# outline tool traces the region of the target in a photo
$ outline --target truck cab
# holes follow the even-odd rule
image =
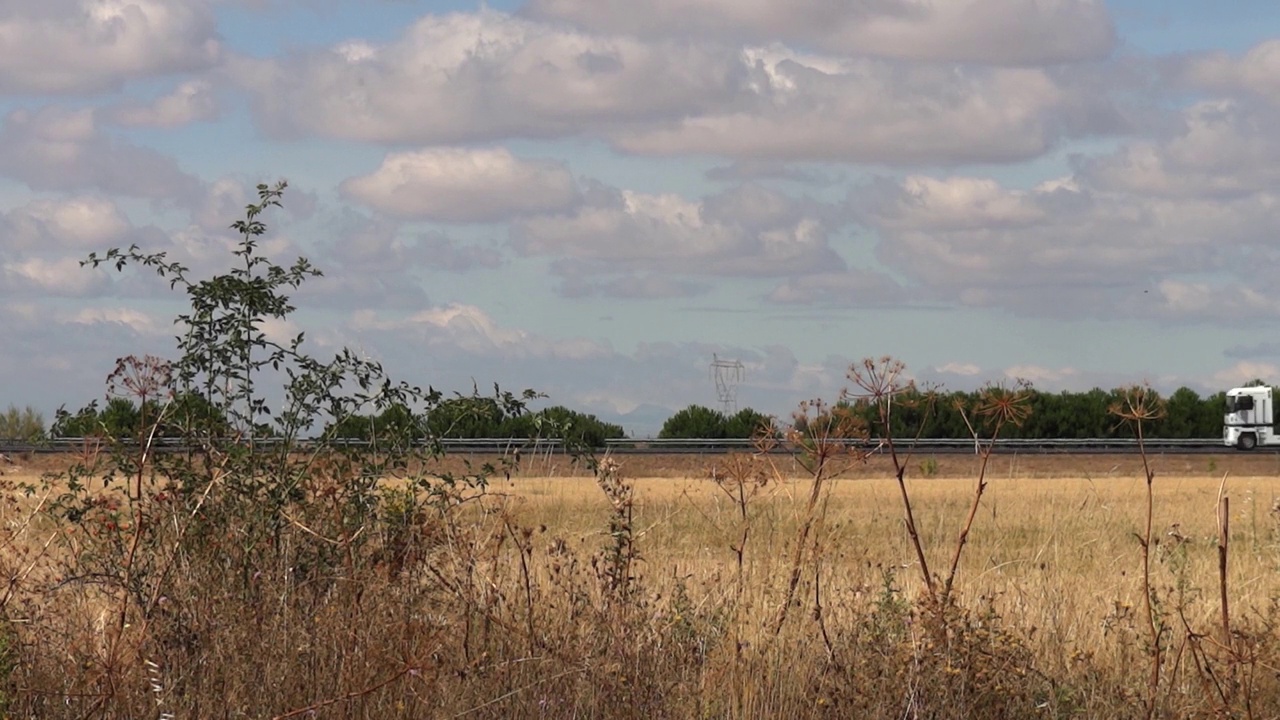
[[[1226,392],[1226,403],[1224,419],[1223,440],[1224,445],[1242,450],[1251,450],[1260,445],[1273,445],[1280,444],[1280,439],[1274,429],[1274,405],[1271,388],[1266,386],[1234,388]]]

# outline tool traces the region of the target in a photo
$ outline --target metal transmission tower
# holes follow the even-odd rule
[[[726,416],[736,414],[737,410],[737,394],[738,386],[745,377],[745,366],[739,360],[720,360],[717,355],[713,354],[713,361],[710,366],[715,381],[718,398],[722,407],[722,411]]]

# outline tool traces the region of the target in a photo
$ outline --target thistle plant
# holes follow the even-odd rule
[[[598,463],[596,470],[596,481],[610,503],[610,514],[608,526],[609,541],[601,555],[592,560],[608,596],[625,600],[629,597],[635,580],[633,569],[639,558],[639,552],[635,542],[634,517],[634,486],[625,479],[620,463],[607,456]]]

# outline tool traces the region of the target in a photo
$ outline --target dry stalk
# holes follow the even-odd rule
[[[183,526],[173,544],[154,586],[152,595],[148,602],[144,615],[149,618],[160,597],[161,591],[181,548],[182,544],[191,525],[204,506],[213,489],[225,475],[225,466],[229,458],[224,458],[202,493],[199,499],[188,515],[188,522]]]
[[[533,603],[533,593],[529,565],[532,554],[532,529],[520,527],[519,531],[512,525],[511,518],[504,508],[503,515],[503,524],[507,532],[515,544],[519,556],[525,604],[526,623],[528,650],[530,656],[535,655],[536,639]]]
[[[736,565],[736,592],[740,598],[745,587],[745,555],[751,527],[750,518],[750,504],[759,492],[770,484],[769,474],[765,472],[760,456],[742,453],[734,453],[727,456],[722,466],[712,468],[709,473],[710,478],[733,504],[738,516],[738,527],[735,540],[728,544],[735,555]],[[757,438],[757,443],[766,452],[772,436],[762,435]]]
[[[273,717],[272,720],[284,720],[305,715],[313,715],[320,709],[344,702],[348,702],[371,694],[399,680],[408,675],[417,673],[419,668],[415,665],[407,665],[397,673],[378,683],[358,691],[353,691],[337,697],[314,703],[305,707],[295,709]]]
[[[821,552],[815,552],[814,569],[814,606],[813,613],[819,629],[827,653],[828,659],[834,661],[836,657],[836,651],[828,629],[821,598]]]
[[[803,571],[805,554],[816,526],[825,512],[828,483],[855,463],[866,460],[866,451],[851,445],[850,441],[866,442],[866,429],[850,408],[837,405],[832,408],[820,400],[803,401],[794,415],[793,424],[785,433],[786,446],[800,465],[807,471],[811,479],[811,489],[805,504],[802,523],[798,529],[790,563],[790,570],[782,604],[770,628],[772,639],[778,637],[790,612]],[[780,474],[775,464],[774,473]]]
[[[546,678],[540,679],[517,688],[485,702],[456,714],[451,718],[460,718],[480,711],[486,708],[520,694],[525,691],[546,683],[553,682],[562,678],[577,674],[588,673],[589,667],[574,667]]]
[[[963,407],[956,405],[979,450],[980,466],[971,505],[966,519],[958,535],[950,567],[944,583],[942,601],[946,604],[951,598],[955,580],[961,558],[987,486],[987,468],[997,440],[1002,430],[1009,425],[1019,426],[1030,413],[1028,384],[1019,379],[1012,390],[997,386],[984,389],[973,412],[980,424],[988,424],[991,428],[990,438],[983,438]]]
[[[15,592],[29,576],[41,559],[47,552],[54,539],[59,535],[56,529],[42,545],[40,550],[25,568],[11,573],[7,579],[5,593],[0,599],[0,611],[7,607]],[[53,487],[49,485],[35,507],[28,512],[19,526],[7,535],[0,549],[6,551],[15,546],[18,538],[24,534],[34,518],[44,507],[53,491]]]
[[[1228,592],[1228,555],[1229,531],[1229,499],[1225,494],[1225,485],[1228,474],[1224,474],[1219,488],[1217,505],[1218,535],[1218,562],[1222,637],[1224,643],[1231,645],[1231,634]]]
[[[928,597],[933,601],[937,598],[933,575],[930,571],[915,520],[910,495],[905,483],[905,474],[909,458],[899,456],[892,427],[892,408],[894,397],[909,389],[911,385],[901,383],[899,378],[905,370],[905,363],[886,356],[878,359],[866,358],[860,365],[852,365],[847,376],[859,389],[846,396],[874,404],[877,408],[878,422],[882,435],[882,446],[888,450],[893,467],[904,510],[904,522],[915,552]],[[923,422],[915,435],[917,442],[923,430]]]
[[[1134,386],[1124,390],[1120,400],[1110,406],[1109,412],[1118,418],[1121,423],[1130,426],[1135,434],[1142,463],[1146,485],[1145,531],[1140,541],[1142,572],[1142,584],[1146,622],[1150,645],[1150,668],[1145,709],[1148,720],[1156,715],[1162,663],[1161,633],[1156,624],[1150,568],[1154,506],[1153,491],[1154,471],[1151,467],[1145,445],[1144,424],[1162,417],[1165,412],[1162,402],[1148,386]]]

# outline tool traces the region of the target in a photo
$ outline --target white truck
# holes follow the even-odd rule
[[[1280,445],[1280,438],[1274,427],[1274,405],[1272,389],[1268,386],[1232,388],[1226,392],[1226,409],[1224,418],[1223,439],[1224,445],[1242,450],[1251,450],[1260,445]]]

